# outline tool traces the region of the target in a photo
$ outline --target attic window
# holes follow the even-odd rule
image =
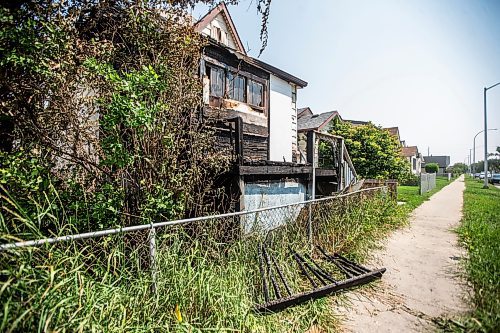
[[[218,27],[216,27],[212,26],[211,33],[211,37],[220,42],[223,44],[227,45],[228,43],[228,39],[227,32]]]

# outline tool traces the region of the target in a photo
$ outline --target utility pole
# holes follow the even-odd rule
[[[488,133],[487,126],[487,91],[499,85],[500,85],[500,82],[497,83],[489,87],[485,87],[483,92],[484,96],[484,173],[485,171],[484,183],[483,188],[487,189],[489,187],[488,184],[488,155],[487,134]]]
[[[472,149],[473,148],[469,149],[469,174],[473,173],[472,172]]]

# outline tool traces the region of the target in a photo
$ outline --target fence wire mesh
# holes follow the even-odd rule
[[[54,295],[39,295],[43,302],[50,302],[50,297],[54,297],[54,307],[59,307],[58,318],[74,318],[76,309],[83,312],[81,303],[89,300],[82,293],[88,287],[97,289],[112,286],[115,291],[105,303],[111,307],[102,310],[102,315],[110,315],[113,310],[112,299],[121,295],[120,290],[125,290],[135,298],[126,300],[128,306],[146,306],[160,295],[167,295],[172,304],[179,304],[190,318],[212,318],[219,311],[227,311],[228,303],[214,302],[211,295],[222,290],[230,297],[236,295],[243,306],[233,307],[232,311],[242,311],[264,301],[262,266],[258,253],[260,244],[264,244],[295,293],[308,289],[307,282],[290,255],[292,250],[314,257],[317,253],[314,246],[320,246],[330,252],[345,252],[355,248],[360,235],[376,225],[362,222],[368,219],[380,219],[383,206],[395,205],[385,186],[355,192],[350,194],[259,210],[141,226],[139,230],[123,228],[113,232],[89,233],[86,237],[64,236],[51,244],[46,239],[33,243],[0,244],[0,261],[3,281],[10,281],[2,297],[15,285],[12,297],[19,299],[15,306],[22,306],[24,300],[44,291],[31,289],[29,285],[20,283],[20,279],[35,280],[48,279],[50,284],[60,284],[60,292],[71,295],[70,305],[58,306]],[[157,312],[157,320],[172,321],[172,316]],[[276,291],[271,290],[271,297],[278,297]]]

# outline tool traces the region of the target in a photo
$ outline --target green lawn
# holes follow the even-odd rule
[[[490,189],[482,189],[483,182],[471,179],[466,179],[466,189],[464,195],[464,204],[462,226],[457,230],[464,247],[468,250],[469,256],[465,264],[467,277],[473,289],[472,296],[472,310],[465,322],[465,330],[469,332],[500,332],[500,190],[490,185]]]
[[[429,199],[433,194],[437,192],[450,183],[446,177],[437,177],[436,182],[436,188],[422,195],[419,194],[419,186],[398,186],[398,201],[405,202],[405,206],[410,210],[414,209],[423,203],[424,201]]]

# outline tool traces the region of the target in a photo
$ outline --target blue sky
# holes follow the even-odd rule
[[[337,110],[344,119],[369,120],[384,127],[399,126],[402,138],[410,145],[416,145],[425,156],[429,147],[432,155],[450,155],[452,162],[466,162],[475,134],[483,129],[483,87],[500,82],[500,1],[458,0],[407,0],[403,1],[337,0],[322,1],[316,0],[273,0],[271,5],[268,47],[259,58],[305,80],[310,84],[298,93],[299,107],[309,106],[316,113]],[[260,18],[256,12],[255,1],[244,0],[237,6],[229,6],[229,10],[244,45],[250,49],[249,55],[256,57],[260,48]],[[488,148],[491,152],[500,142],[500,86],[488,91],[488,127],[499,129],[488,133]],[[479,135],[476,141],[476,160],[481,159],[484,153],[483,135]],[[208,8],[199,5],[193,12],[194,18],[200,18]]]

